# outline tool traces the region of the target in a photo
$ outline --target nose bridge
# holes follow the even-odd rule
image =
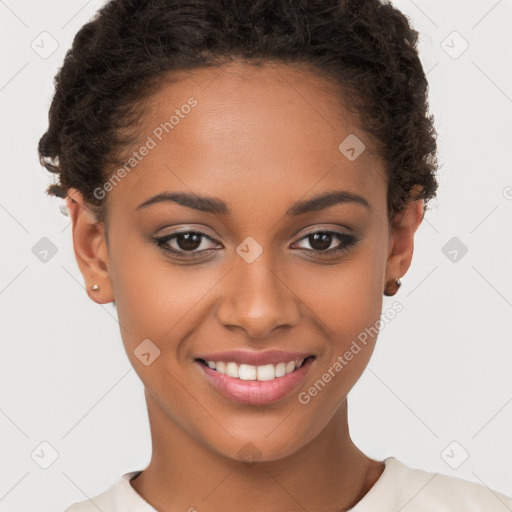
[[[244,328],[249,336],[255,338],[267,336],[276,326],[292,326],[298,321],[299,315],[297,299],[287,286],[279,272],[272,267],[271,253],[263,250],[253,262],[237,256],[218,311],[219,320],[224,326],[234,325]]]

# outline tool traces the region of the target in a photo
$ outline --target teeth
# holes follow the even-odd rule
[[[238,375],[235,376],[239,378],[239,379],[244,380],[256,380],[257,376],[257,368],[254,366],[245,364],[241,364],[238,369]]]
[[[278,363],[275,367],[275,376],[277,377],[281,377],[285,375],[286,373],[286,363]]]
[[[232,362],[228,362],[226,365],[225,373],[230,377],[237,378],[239,377],[238,365],[236,363]]]
[[[292,372],[303,364],[304,359],[294,361],[290,361],[286,363],[282,362],[277,364],[269,364],[260,366],[256,366],[245,364],[238,364],[234,362],[222,362],[206,361],[208,367],[222,373],[234,378],[238,378],[242,380],[248,380],[269,381],[283,376]]]
[[[271,364],[266,364],[268,365],[258,366],[257,369],[257,380],[260,381],[264,381],[273,380],[275,377],[275,365]]]

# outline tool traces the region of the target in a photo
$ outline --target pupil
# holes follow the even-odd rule
[[[310,241],[311,246],[316,250],[326,249],[330,247],[332,240],[332,235],[328,233],[313,233],[315,234],[309,235]]]
[[[179,247],[184,250],[192,250],[197,249],[200,245],[201,235],[194,233],[182,233],[178,234],[176,240]]]

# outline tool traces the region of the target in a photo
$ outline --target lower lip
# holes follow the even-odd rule
[[[306,362],[299,368],[292,372],[281,377],[275,378],[269,381],[259,381],[255,380],[247,381],[227,376],[227,375],[212,369],[197,360],[196,363],[213,386],[225,396],[240,403],[256,405],[269,404],[277,401],[285,397],[301,384],[314,360],[314,358],[308,358]]]

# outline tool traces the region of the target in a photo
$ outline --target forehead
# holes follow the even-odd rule
[[[152,195],[166,191],[179,190],[221,197],[236,209],[237,203],[253,207],[259,204],[281,202],[284,208],[296,200],[334,187],[356,192],[385,208],[386,182],[382,163],[375,153],[373,143],[360,128],[354,114],[345,108],[335,85],[302,66],[266,64],[255,66],[243,63],[231,63],[217,68],[202,68],[173,74],[168,83],[162,82],[145,106],[138,138],[123,159],[131,169],[109,194],[108,201],[114,209],[121,200],[123,205],[133,208]]]

